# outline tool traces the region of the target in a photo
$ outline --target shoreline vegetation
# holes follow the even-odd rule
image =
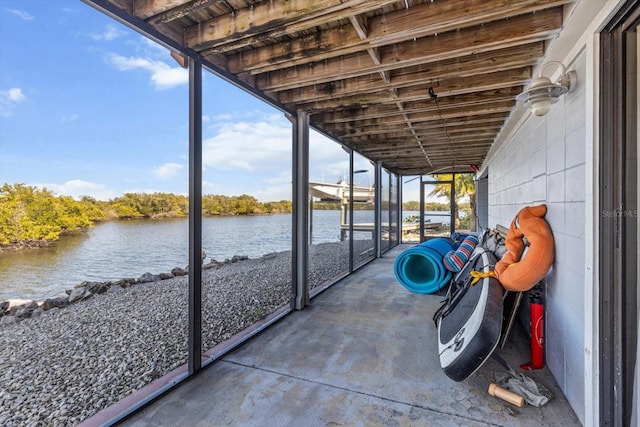
[[[83,196],[78,201],[69,196],[60,196],[45,188],[41,189],[23,184],[5,184],[0,189],[0,251],[37,249],[51,244],[67,234],[82,232],[100,222],[119,220],[180,218],[188,217],[189,200],[187,196],[168,193],[126,193],[122,196],[106,201],[100,201],[88,196]],[[271,202],[260,202],[251,195],[229,196],[208,194],[202,197],[202,215],[206,217],[221,216],[287,214],[292,213],[292,202],[287,200]],[[314,202],[313,210],[333,210],[340,209],[340,202]],[[425,209],[435,211],[445,211],[449,208],[444,203],[428,203]],[[402,205],[404,210],[419,210],[419,202],[407,202]],[[373,209],[374,204],[356,204],[353,209]]]
[[[58,196],[46,188],[40,189],[23,184],[5,184],[0,189],[0,252],[7,250],[31,249],[49,245],[64,235],[83,231],[99,222],[113,220],[156,219],[188,217],[188,196],[165,193],[126,193],[122,196],[106,201],[100,201],[88,196],[83,196],[78,201],[69,196]],[[256,215],[290,213],[292,209],[292,202],[284,200],[275,202],[262,203],[250,195],[233,196],[213,195],[204,195],[202,199],[202,216]]]

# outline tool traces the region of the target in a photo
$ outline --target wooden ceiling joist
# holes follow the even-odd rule
[[[531,77],[531,67],[527,66],[508,70],[486,73],[478,73],[463,80],[446,76],[439,78],[413,75],[409,77],[395,79],[387,86],[396,89],[403,102],[419,101],[425,98],[425,91],[432,87],[438,97],[442,97],[515,87],[522,87]],[[340,99],[352,98],[354,103],[359,104],[357,94],[363,93],[381,93],[379,79],[370,78],[363,81],[353,80],[337,82],[336,87],[329,89],[324,85],[307,87],[279,93],[278,97],[279,101],[286,105],[294,104],[301,105],[312,103],[316,105],[321,102],[327,102],[330,106],[337,90],[341,95]]]
[[[311,29],[324,23],[346,19],[350,16],[369,12],[390,4],[397,3],[397,0],[272,0],[257,5],[251,8],[243,9],[231,14],[224,15],[186,29],[185,34],[186,46],[199,51],[207,49],[219,53],[224,53],[250,46],[264,39],[275,39]]]
[[[562,20],[562,8],[554,8],[534,14],[519,16],[512,19],[490,23],[461,31],[454,31],[381,47],[381,65],[375,65],[367,52],[358,52],[334,58],[315,57],[308,52],[299,59],[286,61],[284,66],[270,65],[268,57],[261,69],[253,70],[252,74],[271,72],[271,79],[279,75],[283,81],[293,77],[299,84],[312,84],[335,80],[336,76],[354,77],[380,71],[410,66],[472,54],[545,40],[558,33]],[[238,72],[231,57],[228,64],[231,72]]]
[[[318,73],[310,79],[300,80],[296,85],[295,80],[298,75],[296,68],[288,70],[288,73],[269,73],[256,77],[256,86],[268,93],[297,89],[307,86],[313,87],[323,95],[323,89],[334,95],[340,93],[337,86],[345,81],[366,82],[371,79],[375,80],[377,72],[381,70],[391,70],[391,79],[401,78],[406,74],[416,74],[423,77],[414,76],[409,78],[415,80],[419,78],[436,82],[444,77],[453,78],[459,78],[530,65],[535,65],[544,51],[544,43],[540,41],[494,51],[475,53],[459,56],[437,61],[428,61],[412,66],[381,66],[375,67],[367,65],[364,69],[355,67],[350,72],[332,76],[330,73]]]
[[[363,52],[367,49],[398,45],[403,49],[403,45],[421,39],[430,40],[447,35],[441,44],[432,42],[426,46],[436,50],[442,45],[452,45],[456,34],[463,33],[458,29],[463,28],[488,26],[487,31],[500,31],[502,27],[509,34],[513,34],[518,25],[541,25],[549,27],[555,21],[561,18],[561,7],[552,7],[567,2],[557,1],[493,1],[479,0],[469,1],[458,0],[451,2],[429,2],[413,8],[409,12],[404,10],[371,18],[369,22],[370,29],[366,39],[362,39],[353,26],[344,26],[299,38],[292,41],[284,40],[280,43],[272,44],[247,52],[243,51],[229,57],[230,71],[237,72],[241,70],[257,74],[293,66],[310,63],[317,63],[358,52]],[[277,40],[278,35],[265,35],[264,40]],[[518,4],[536,5],[528,9],[517,8]],[[525,16],[512,17],[513,10],[517,10]],[[460,19],[461,8],[466,10],[465,19]],[[515,21],[513,27],[507,24],[506,17],[511,21]],[[539,10],[537,14],[526,14],[527,11]],[[476,31],[469,36],[474,37],[480,34]],[[196,28],[193,33],[201,33],[200,29]],[[479,45],[484,43],[479,40],[475,44]]]
[[[301,106],[304,111],[314,114],[324,111],[334,111],[349,108],[354,105],[360,107],[372,105],[380,105],[402,101],[403,103],[419,101],[429,97],[429,88],[433,89],[437,98],[512,87],[522,87],[531,78],[531,71],[530,67],[515,69],[471,77],[464,80],[446,80],[435,86],[426,86],[422,85],[414,87],[396,88],[397,97],[390,96],[388,91],[368,91],[363,94],[345,96],[335,99],[322,97],[317,101],[312,97],[293,103],[282,102],[286,105],[291,105]]]
[[[471,164],[480,165],[515,106],[515,97],[531,82],[533,69],[543,61],[546,47],[559,33],[575,0],[251,0],[95,0],[98,7],[111,4],[113,15],[130,14],[132,23],[143,20],[158,32],[185,48],[184,53],[197,52],[207,68],[241,82],[291,114],[300,111],[308,113],[313,126],[395,173],[418,174],[440,171],[469,171]]]
[[[515,105],[515,101],[509,100],[494,102],[487,100],[484,104],[458,107],[454,105],[449,108],[440,111],[436,108],[412,112],[410,115],[411,121],[432,121],[446,119],[444,120],[489,114],[510,112]],[[405,121],[396,113],[380,115],[379,117],[373,116],[366,111],[361,112],[359,111],[351,116],[346,110],[343,115],[336,113],[323,113],[317,116],[312,116],[312,123],[324,123],[328,124],[332,123],[336,124],[338,123],[347,124],[352,127],[376,125],[396,125]]]

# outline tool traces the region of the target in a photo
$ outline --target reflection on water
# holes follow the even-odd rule
[[[84,232],[64,237],[50,246],[36,250],[0,253],[0,299],[38,296],[45,297],[54,296],[84,281],[103,281],[139,275],[147,271],[154,272],[168,271],[166,262],[172,262],[174,266],[186,266],[187,252],[180,253],[182,229],[189,225],[183,220],[168,220],[163,222],[151,221],[129,221],[109,222],[98,225]]]
[[[84,281],[105,281],[131,277],[138,277],[146,272],[157,273],[168,272],[175,267],[185,267],[188,263],[188,219],[164,219],[159,221],[147,220],[115,221],[99,224],[82,233],[64,237],[49,247],[33,250],[0,253],[0,301],[9,298],[34,298],[39,299],[56,296]],[[252,258],[257,258],[267,253],[291,250],[291,215],[280,215],[203,218],[203,248],[207,255],[206,263],[213,258],[221,262],[235,255],[246,255]],[[338,241],[340,236],[339,225],[340,211],[314,211],[314,243],[333,242]],[[357,211],[355,217],[359,220]]]

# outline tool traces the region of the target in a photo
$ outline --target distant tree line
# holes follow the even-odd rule
[[[447,203],[429,202],[425,202],[425,211],[449,211],[451,206]],[[403,202],[403,210],[408,211],[420,211],[420,202],[418,201]]]
[[[169,193],[127,193],[122,196],[105,202],[86,196],[76,200],[68,196],[57,196],[49,190],[36,188],[23,184],[5,184],[0,189],[0,246],[25,247],[36,247],[58,239],[63,234],[79,231],[101,220],[183,217],[188,215],[189,211],[188,197]],[[205,195],[202,199],[202,212],[204,216],[225,215],[249,215],[287,213],[292,212],[292,202],[284,201],[263,203],[248,195],[235,196],[213,195]]]
[[[82,196],[79,201],[67,196],[58,196],[46,188],[40,189],[23,184],[4,184],[0,189],[0,247],[36,247],[57,240],[61,235],[82,230],[98,221],[123,219],[170,218],[189,216],[189,201],[187,196],[168,193],[128,193],[108,201],[100,201],[88,196]],[[233,196],[215,195],[204,195],[202,199],[202,216],[256,215],[267,214],[288,213],[292,212],[292,202],[287,200],[263,203],[248,195]],[[340,209],[340,203],[322,202],[314,202],[313,209],[321,210],[332,209]],[[427,210],[448,210],[447,205],[433,203],[426,206]],[[419,210],[419,202],[408,202],[403,204],[404,210]],[[374,204],[354,204],[354,209],[373,209]]]
[[[309,206],[314,210],[341,210],[341,201],[315,201]],[[372,203],[353,203],[353,210],[374,210],[375,205]]]

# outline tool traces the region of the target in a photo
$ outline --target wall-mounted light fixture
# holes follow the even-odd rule
[[[557,102],[559,97],[575,88],[576,80],[576,71],[571,71],[567,72],[565,67],[560,61],[549,61],[541,66],[537,78],[530,84],[529,88],[517,96],[516,100],[530,106],[533,115],[539,116],[543,116],[548,113],[553,103]],[[544,77],[542,73],[546,67],[553,64],[558,66],[561,71],[561,75],[555,84],[548,77]]]

